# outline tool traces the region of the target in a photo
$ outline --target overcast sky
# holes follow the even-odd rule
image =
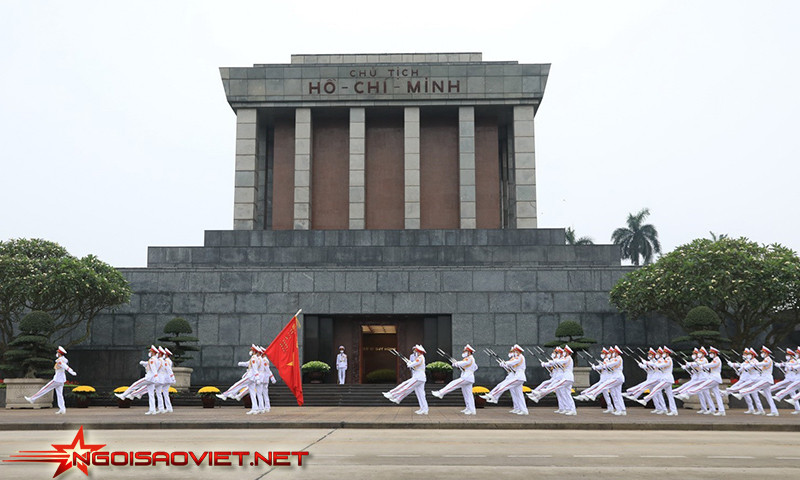
[[[589,235],[598,243],[610,243],[610,232],[623,225],[628,214],[648,206],[666,252],[712,231],[800,249],[798,140],[800,136],[800,1],[588,1],[452,2],[424,1],[184,2],[32,1],[0,2],[0,240],[35,236],[58,242],[77,257],[92,253],[114,266],[145,266],[148,246],[202,245],[204,230],[232,229],[234,176],[235,116],[225,100],[218,67],[289,62],[292,53],[483,52],[483,60],[553,64],[542,104],[536,117],[538,215],[540,227],[574,227],[578,235]]]

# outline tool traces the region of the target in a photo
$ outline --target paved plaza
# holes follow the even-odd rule
[[[227,406],[221,408],[177,407],[174,413],[149,416],[144,415],[146,407],[123,409],[113,407],[69,408],[66,415],[54,415],[55,409],[35,410],[0,410],[0,430],[75,430],[81,426],[94,429],[195,429],[218,428],[246,429],[323,428],[390,429],[542,429],[625,430],[691,430],[780,431],[800,433],[800,416],[790,414],[788,409],[782,409],[779,417],[745,415],[741,409],[728,410],[728,416],[722,417],[696,414],[694,410],[682,409],[677,417],[653,415],[650,409],[629,407],[627,417],[605,414],[597,407],[578,408],[578,416],[569,417],[553,413],[554,407],[533,407],[527,417],[508,413],[508,407],[495,406],[479,409],[476,416],[466,416],[459,413],[460,407],[432,407],[428,416],[415,415],[416,406],[354,407],[273,407],[270,413],[253,416],[247,414],[243,407]]]
[[[236,466],[213,468],[208,466],[138,467],[89,466],[90,478],[159,478],[182,479],[206,477],[248,479],[335,479],[412,478],[461,479],[469,477],[516,478],[591,478],[640,479],[657,474],[668,478],[717,479],[764,479],[793,478],[800,463],[800,435],[793,432],[749,432],[669,431],[625,431],[619,432],[576,430],[548,431],[433,429],[428,430],[396,429],[305,428],[301,429],[273,429],[261,432],[237,429],[170,430],[162,431],[85,429],[87,442],[107,444],[107,450],[140,451],[267,451],[274,450],[309,451],[302,467]],[[0,458],[4,459],[20,450],[43,450],[53,443],[69,443],[76,433],[71,431],[29,430],[0,436]],[[0,463],[0,478],[51,478],[55,468],[53,464],[18,464]],[[83,474],[72,469],[58,478],[84,478]]]

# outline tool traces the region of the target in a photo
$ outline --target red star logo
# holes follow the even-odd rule
[[[54,444],[50,445],[56,450],[40,451],[20,451],[21,455],[10,455],[14,459],[2,461],[7,462],[59,463],[59,465],[53,477],[54,478],[73,467],[73,458],[75,451],[83,455],[99,450],[106,446],[105,444],[88,444],[84,443],[84,436],[82,425],[73,440],[71,444]],[[79,460],[77,460],[74,465],[86,475],[88,476],[88,470],[87,465]]]

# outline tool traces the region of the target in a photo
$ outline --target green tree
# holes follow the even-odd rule
[[[671,340],[676,343],[682,343],[687,342],[697,346],[708,346],[712,345],[720,348],[731,341],[720,334],[720,327],[722,322],[718,315],[710,308],[706,306],[698,306],[689,311],[682,323],[688,335],[679,337]]]
[[[570,227],[565,228],[566,242],[569,245],[593,245],[594,243],[591,238],[586,236],[582,237],[576,239],[576,235],[574,229]]]
[[[731,340],[731,348],[740,349],[753,344],[764,334],[767,344],[774,345],[791,333],[797,326],[797,316],[786,312],[796,311],[800,303],[800,260],[795,252],[778,244],[762,246],[745,238],[722,238],[717,240],[698,239],[663,256],[657,262],[645,266],[623,277],[610,292],[610,302],[620,310],[635,318],[651,313],[663,314],[689,331],[685,322],[688,312],[697,306],[706,305],[722,319],[723,334]]]
[[[19,323],[20,334],[7,344],[7,349],[3,355],[3,365],[0,365],[0,369],[10,376],[15,377],[23,376],[28,378],[53,376],[54,355],[55,347],[51,344],[49,339],[55,325],[54,321],[51,316],[44,312],[34,311],[26,315]]]
[[[186,353],[193,351],[199,351],[199,348],[193,345],[186,345],[187,342],[192,343],[198,341],[198,338],[186,335],[192,333],[192,328],[188,321],[180,317],[176,317],[169,321],[165,326],[163,332],[169,335],[157,339],[161,342],[168,342],[172,344],[167,347],[173,354],[172,360],[174,365],[178,366],[192,357]]]
[[[99,312],[129,302],[131,291],[129,285],[120,272],[92,255],[81,258],[73,257],[59,244],[39,239],[14,239],[0,243],[0,341],[4,346],[12,339],[15,326],[26,312],[36,310],[47,312],[54,320],[53,339],[67,347],[79,343],[88,338],[92,320]],[[65,338],[72,338],[68,343]]]
[[[554,347],[568,344],[573,351],[584,350],[588,349],[590,345],[596,343],[596,340],[584,337],[584,330],[580,324],[571,320],[560,322],[556,329],[555,336],[559,339],[545,344],[546,347]]]
[[[655,227],[650,224],[643,224],[644,220],[650,214],[649,209],[645,208],[635,215],[629,214],[627,221],[627,227],[619,228],[613,232],[611,238],[613,242],[622,248],[622,259],[630,259],[634,265],[640,265],[640,257],[642,257],[645,265],[652,262],[655,254],[661,254],[661,247],[658,238],[658,233]]]

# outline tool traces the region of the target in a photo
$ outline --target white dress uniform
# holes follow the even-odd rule
[[[76,372],[69,367],[67,358],[65,357],[66,351],[63,347],[59,346],[56,353],[56,357],[54,365],[54,374],[53,379],[46,384],[36,393],[32,397],[24,397],[29,403],[33,403],[42,396],[52,390],[55,390],[57,404],[59,408],[56,414],[66,414],[65,404],[63,396],[63,386],[66,381],[66,371],[75,376]]]
[[[158,372],[156,377],[155,388],[157,403],[157,413],[167,413],[165,397],[169,394],[168,390],[169,386],[169,375],[167,371],[167,356],[163,348],[159,346],[159,355],[158,353],[159,367]]]
[[[443,396],[460,387],[465,403],[465,408],[461,412],[467,415],[475,415],[476,411],[472,389],[475,380],[474,373],[478,368],[477,364],[472,354],[474,350],[470,345],[466,345],[462,356],[462,360],[453,362],[453,367],[461,369],[461,374],[460,378],[453,380],[440,390],[431,393],[438,398],[443,398]]]
[[[770,413],[766,416],[778,416],[779,414],[773,398],[769,390],[774,383],[773,374],[774,363],[771,357],[771,351],[766,347],[762,347],[762,361],[754,363],[758,378],[752,384],[741,389],[740,392],[743,395],[761,393],[766,399],[770,408]],[[763,412],[763,408],[759,411]]]
[[[158,352],[157,348],[151,345],[148,353],[149,359],[146,361],[140,361],[139,364],[145,368],[145,376],[134,382],[122,393],[117,393],[114,395],[121,399],[126,399],[141,398],[146,392],[149,393],[154,384],[157,368],[155,356]],[[152,414],[156,413],[155,402],[155,397],[150,395],[150,408],[146,414]],[[153,394],[154,396],[154,387]]]
[[[523,384],[526,380],[526,373],[525,375],[526,363],[525,358],[522,354],[522,348],[518,345],[514,345],[509,353],[509,360],[502,362],[501,366],[509,372],[506,378],[492,389],[489,393],[481,397],[492,403],[497,403],[502,393],[508,390],[512,398],[513,408],[511,412],[521,415],[528,415],[528,411],[522,391]]]
[[[421,345],[417,345],[413,348],[417,351],[417,355],[412,359],[408,358],[407,367],[412,371],[412,377],[408,381],[404,382],[394,389],[390,391],[388,396],[384,394],[391,401],[398,404],[413,391],[416,395],[419,405],[419,410],[415,411],[416,414],[427,415],[429,408],[425,396],[425,386],[426,380],[424,349]]]
[[[672,372],[673,368],[673,361],[669,354],[673,352],[664,346],[658,350],[662,352],[662,357],[652,364],[656,370],[655,376],[659,381],[651,388],[651,392],[643,400],[636,400],[644,406],[650,400],[663,393],[667,398],[669,409],[667,415],[673,416],[678,415],[677,409],[672,388],[674,381],[674,377]],[[654,399],[654,404],[657,402]]]
[[[172,352],[165,348],[166,355],[164,358],[164,363],[165,377],[167,380],[166,386],[163,397],[164,399],[165,409],[167,413],[172,413],[173,409],[170,398],[169,394],[169,390],[170,386],[175,384],[176,381],[173,370],[173,361],[171,360]]]
[[[659,382],[658,372],[655,367],[656,351],[651,347],[648,352],[648,359],[636,363],[640,368],[646,372],[646,379],[642,382],[634,386],[627,389],[622,395],[623,397],[634,401],[638,401],[638,397],[642,395],[646,390],[650,389]],[[663,414],[667,412],[663,397],[658,395],[653,397],[655,409],[650,413]]]
[[[740,399],[744,398],[749,409],[744,412],[746,414],[763,414],[763,408],[757,394],[750,394],[744,395],[738,392],[756,382],[757,376],[755,369],[753,359],[755,352],[748,348],[743,351],[743,361],[740,363],[729,363],[729,365],[737,371],[739,377],[738,381],[723,392],[724,395],[733,395]]]
[[[238,362],[239,366],[247,368],[239,381],[236,382],[224,392],[216,395],[220,399],[225,400],[232,398],[240,399],[246,393],[250,394],[251,400],[251,410],[246,414],[256,414],[260,409],[257,393],[256,383],[258,376],[260,359],[259,358],[259,348],[251,343],[250,352],[251,356],[249,360],[244,362]]]
[[[338,384],[345,384],[346,372],[348,367],[347,356],[344,352],[344,347],[340,345],[340,352],[337,356],[336,361],[336,367],[338,375]]]
[[[800,363],[797,358],[797,352],[787,348],[786,353],[786,361],[780,364],[785,376],[784,380],[776,384],[772,387],[771,391],[774,392],[773,397],[777,402],[787,397],[786,401],[794,406],[795,410],[791,414],[800,414],[800,403],[793,399],[796,395],[800,399]]]
[[[269,412],[271,408],[268,389],[270,383],[275,384],[276,380],[269,367],[270,363],[266,355],[265,349],[262,348],[261,362],[259,374],[260,382],[260,390],[258,393],[260,400],[261,413]]]

